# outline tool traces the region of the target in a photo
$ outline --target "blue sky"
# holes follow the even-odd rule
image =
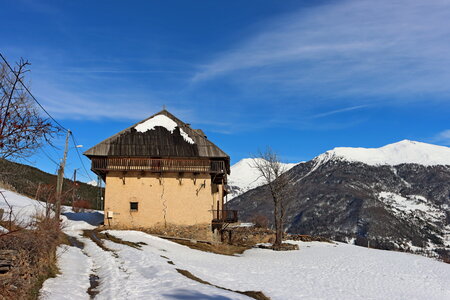
[[[270,144],[285,161],[294,162],[308,159],[337,146],[377,147],[404,139],[450,145],[450,2],[442,0],[419,0],[275,1],[71,1],[0,0],[0,17],[4,26],[0,26],[0,51],[12,62],[24,57],[32,63],[29,79],[32,91],[50,112],[66,127],[71,129],[84,150],[115,133],[160,110],[163,105],[184,121],[204,130],[210,138],[231,156],[233,163]],[[29,161],[50,173],[57,168],[44,154],[39,153]],[[60,148],[44,150],[56,161],[62,154],[63,137],[54,142]],[[80,166],[71,149],[67,173]]]

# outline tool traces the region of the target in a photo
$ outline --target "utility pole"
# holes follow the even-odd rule
[[[75,193],[77,186],[76,181],[77,169],[74,169],[73,180],[73,187],[72,200],[71,202],[72,206],[72,210],[74,209]]]
[[[59,167],[57,179],[56,194],[56,206],[55,219],[59,220],[61,209],[62,192],[64,176],[64,171],[67,157],[68,149],[69,137],[71,133],[70,129],[69,131],[68,129],[66,137],[64,155]]]

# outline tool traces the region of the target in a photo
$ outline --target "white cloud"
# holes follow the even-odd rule
[[[322,5],[297,12],[274,21],[237,46],[221,54],[193,77],[194,83],[210,80],[218,77],[230,75],[243,84],[254,81],[259,83],[264,82],[290,89],[323,91],[324,87],[336,95],[346,96],[371,95],[391,95],[405,97],[427,94],[437,95],[450,90],[447,83],[450,79],[450,44],[448,40],[450,33],[450,2],[441,0],[396,0],[351,0],[349,1],[337,1],[329,5]]]
[[[445,130],[437,134],[431,141],[441,143],[445,145],[450,145],[450,129],[446,130]]]
[[[311,118],[320,118],[329,116],[341,113],[357,110],[369,107],[369,105],[358,105],[356,106],[347,107],[343,108],[334,110],[321,113],[311,116]]]
[[[102,92],[82,91],[73,91],[72,88],[66,87],[62,88],[41,82],[34,85],[33,93],[38,97],[50,113],[57,118],[64,119],[78,119],[83,118],[92,119],[113,118],[137,120],[147,117],[162,108],[152,105],[152,99],[147,99],[150,101],[137,101],[133,99],[133,95],[114,93],[107,91]]]

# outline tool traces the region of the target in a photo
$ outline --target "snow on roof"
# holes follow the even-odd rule
[[[329,159],[334,158],[341,158],[350,161],[355,161],[364,163],[370,165],[396,165],[408,163],[420,164],[425,166],[440,165],[450,165],[450,148],[448,147],[407,140],[404,140],[399,142],[391,144],[378,148],[362,148],[340,147],[335,148],[317,157],[317,158],[326,157]]]
[[[154,130],[156,126],[163,127],[171,133],[175,130],[176,127],[178,127],[177,123],[165,115],[159,114],[149,119],[142,123],[138,124],[135,128],[138,132],[145,132],[149,130]],[[178,128],[180,129],[180,133],[184,140],[190,144],[194,144],[195,143],[193,139],[189,137],[189,136],[182,128]]]

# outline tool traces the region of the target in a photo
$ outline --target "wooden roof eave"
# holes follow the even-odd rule
[[[196,145],[198,150],[198,154],[200,157],[217,158],[227,159],[229,162],[229,156],[213,143],[205,137],[204,133],[197,130],[193,129],[167,111],[165,110],[160,112],[153,115],[146,119],[135,124],[104,140],[98,144],[90,148],[83,153],[88,157],[97,156],[110,156],[111,144],[115,141],[122,135],[127,133],[131,131],[131,129],[144,122],[158,115],[162,114],[168,117],[177,123],[178,127],[187,133],[194,141]]]

